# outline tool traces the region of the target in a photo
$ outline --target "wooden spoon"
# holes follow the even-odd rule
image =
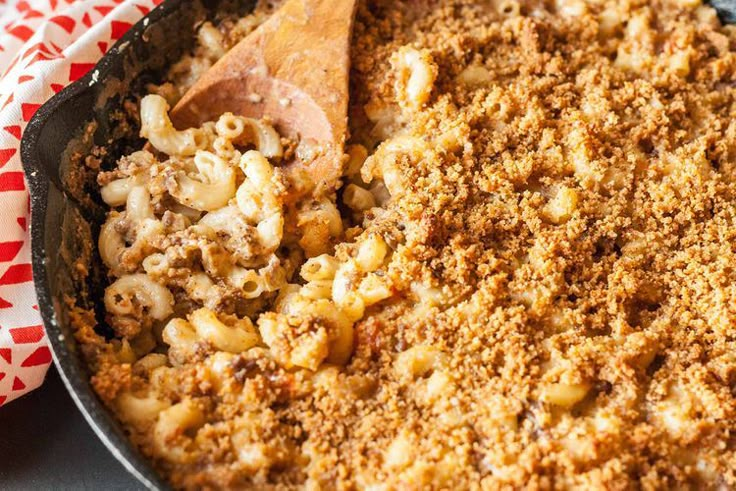
[[[179,129],[200,125],[226,112],[257,118],[267,116],[273,121],[280,135],[300,140],[296,160],[287,167],[303,167],[315,183],[334,188],[342,173],[347,126],[347,114],[350,40],[356,0],[288,0],[270,18],[228,52],[187,92],[173,110],[171,119]]]

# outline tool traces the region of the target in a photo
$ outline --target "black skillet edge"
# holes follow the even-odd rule
[[[140,41],[147,29],[163,18],[183,9],[186,0],[167,0],[134,25],[87,74],[47,101],[35,114],[25,129],[21,145],[21,157],[31,196],[31,215],[30,232],[32,243],[32,267],[39,308],[54,356],[54,360],[65,386],[87,422],[108,449],[134,477],[150,490],[169,489],[167,485],[125,437],[102,403],[93,392],[88,382],[88,375],[80,370],[77,355],[69,351],[65,343],[64,335],[57,321],[46,265],[46,251],[44,245],[47,231],[45,227],[50,181],[53,177],[48,175],[39,155],[39,139],[47,123],[51,123],[60,107],[91,90],[97,80],[104,81],[108,73],[120,63],[119,53]]]
[[[47,270],[47,254],[44,245],[48,234],[60,232],[46,230],[49,188],[55,177],[47,174],[39,153],[40,137],[46,125],[52,121],[58,110],[68,102],[86,95],[98,81],[104,83],[108,74],[115,69],[120,69],[120,52],[141,41],[146,31],[158,21],[187,7],[193,0],[167,0],[137,23],[120,39],[89,73],[72,84],[46,102],[35,114],[25,129],[21,146],[22,161],[31,196],[31,216],[30,233],[32,241],[32,267],[39,308],[54,355],[54,360],[65,386],[90,426],[112,454],[120,461],[123,466],[147,488],[153,490],[170,488],[130,443],[104,406],[93,392],[88,381],[88,375],[81,367],[77,354],[69,350],[57,320]],[[717,9],[719,16],[724,23],[736,23],[736,0],[710,0],[710,4]],[[207,3],[218,4],[217,0],[201,0]],[[181,16],[191,12],[179,12]],[[190,37],[192,33],[181,33]],[[67,135],[71,141],[73,135]]]

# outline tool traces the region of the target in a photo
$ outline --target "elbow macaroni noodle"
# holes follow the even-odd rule
[[[354,327],[369,307],[392,296],[392,282],[381,272],[392,250],[378,233],[365,234],[354,244],[341,245],[342,254],[333,253],[334,245],[346,231],[333,197],[316,196],[289,214],[284,199],[285,177],[276,165],[284,153],[278,134],[264,122],[228,114],[199,128],[177,131],[170,122],[164,98],[150,94],[141,103],[142,135],[167,159],[160,163],[149,151],[136,152],[126,158],[134,164],[118,171],[101,189],[102,200],[113,209],[99,232],[99,252],[115,281],[105,291],[105,304],[111,324],[122,338],[116,357],[120,363],[131,363],[151,379],[149,391],[122,391],[113,404],[121,420],[142,432],[151,432],[153,454],[173,464],[188,465],[199,451],[197,435],[207,420],[201,406],[192,399],[170,400],[163,391],[172,370],[204,363],[214,391],[232,384],[234,356],[249,352],[263,352],[287,369],[318,370],[323,364],[345,365],[353,353]],[[343,194],[343,203],[357,214],[365,213],[388,198],[378,200],[359,175],[368,155],[364,147],[356,145],[351,151],[353,181]],[[252,473],[275,459],[262,444],[251,443],[241,430],[231,436],[242,466]],[[409,96],[421,102],[431,89],[419,87],[427,75],[422,64],[409,79]],[[224,314],[220,312],[228,298],[236,298],[246,315]],[[301,264],[288,265],[301,254],[280,252],[285,247],[299,246],[308,259]],[[177,294],[195,307],[182,313]],[[156,336],[167,349],[166,354],[155,353]],[[273,311],[257,312],[275,295]],[[302,283],[289,283],[291,275],[298,270]],[[376,179],[372,187],[381,189],[382,180]]]
[[[288,185],[277,163],[284,153],[278,134],[266,123],[228,113],[202,127],[179,131],[174,128],[167,114],[168,104],[161,96],[147,95],[141,102],[142,134],[166,160],[160,161],[147,150],[131,154],[101,189],[102,200],[113,209],[99,232],[99,253],[115,280],[105,291],[105,306],[113,326],[123,335],[119,359],[128,361],[153,376],[170,366],[182,367],[210,355],[214,373],[222,373],[222,363],[230,356],[265,347],[285,368],[300,367],[315,371],[322,363],[346,364],[352,354],[355,323],[364,315],[365,309],[392,296],[392,282],[381,272],[391,251],[379,233],[365,234],[354,244],[340,245],[341,255],[332,254],[330,244],[344,235],[343,221],[332,197],[314,197],[288,216],[283,194]],[[174,462],[184,462],[194,441],[188,438],[178,442],[180,429],[188,431],[201,425],[201,410],[191,400],[172,404],[153,394],[121,393],[115,401],[122,419],[140,427],[154,423],[158,454]],[[376,206],[376,200],[359,176],[367,155],[364,146],[352,147],[354,180],[342,197],[346,205],[359,214]],[[275,298],[272,312],[235,315],[219,313],[226,294],[239,300],[242,312]],[[299,245],[308,257],[298,270],[303,284],[289,283],[294,255],[280,250]],[[412,98],[428,95],[415,87],[428,73],[409,76]],[[168,347],[167,355],[149,352],[156,346],[155,335]],[[195,308],[182,315],[178,295],[183,295]],[[418,63],[425,58],[408,55],[410,63]],[[287,217],[293,220],[287,233]]]
[[[193,158],[200,177],[196,179],[183,172],[171,184],[169,188],[170,194],[183,205],[202,211],[212,211],[224,207],[235,194],[236,179],[234,170],[220,157],[210,152],[198,150]]]
[[[429,52],[425,50],[421,51],[407,46],[398,51],[392,60],[392,64],[398,75],[397,86],[397,91],[400,95],[398,101],[415,110],[421,108],[428,101],[438,74],[438,68],[434,63]]]
[[[141,136],[148,139],[152,146],[167,155],[184,156],[191,156],[206,145],[207,135],[202,129],[191,129],[180,131],[175,129],[168,115],[169,105],[163,97],[155,95],[147,95],[141,101],[140,115],[141,119]]]

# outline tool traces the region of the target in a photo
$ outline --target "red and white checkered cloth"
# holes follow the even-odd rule
[[[48,99],[67,85],[87,73],[104,53],[137,21],[163,0],[0,0],[0,406],[41,385],[52,359],[40,318],[32,280],[30,238],[28,234],[29,212],[29,195],[24,181],[20,157],[20,139],[27,123],[38,108]]]

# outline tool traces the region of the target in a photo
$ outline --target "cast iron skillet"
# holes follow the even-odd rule
[[[169,66],[178,60],[194,44],[196,27],[206,19],[214,19],[228,13],[244,15],[253,9],[256,0],[167,0],[129,30],[89,73],[46,102],[36,113],[25,130],[21,147],[22,160],[31,196],[32,263],[39,308],[61,377],[78,407],[94,431],[123,466],[149,489],[168,489],[168,485],[159,477],[147,460],[130,443],[118,424],[91,389],[88,371],[72,334],[69,319],[69,308],[64,299],[64,295],[73,295],[81,307],[95,310],[99,326],[104,318],[97,304],[107,283],[96,248],[97,235],[104,218],[104,209],[98,193],[93,187],[95,170],[81,160],[95,145],[107,148],[107,153],[100,156],[100,168],[114,168],[115,157],[141,147],[137,124],[125,111],[126,104],[137,103],[147,83],[160,81]],[[86,268],[88,275],[80,274]]]
[[[244,14],[252,10],[255,0],[167,0],[134,26],[100,61],[92,71],[51,99],[38,110],[28,125],[23,136],[21,152],[26,178],[30,187],[32,212],[31,225],[33,272],[40,310],[60,374],[72,397],[94,431],[123,466],[149,489],[165,489],[169,487],[130,443],[120,427],[91,389],[88,372],[71,332],[65,295],[73,295],[79,306],[95,311],[99,325],[104,326],[99,300],[107,283],[95,245],[98,232],[105,212],[94,184],[96,160],[85,165],[80,157],[88,154],[95,145],[107,148],[107,153],[99,155],[99,165],[104,169],[114,168],[115,157],[140,148],[142,142],[137,135],[137,125],[125,112],[126,103],[136,103],[147,83],[160,81],[165,70],[193,45],[195,29],[203,20],[234,12]],[[736,23],[736,0],[712,0],[723,22]]]

